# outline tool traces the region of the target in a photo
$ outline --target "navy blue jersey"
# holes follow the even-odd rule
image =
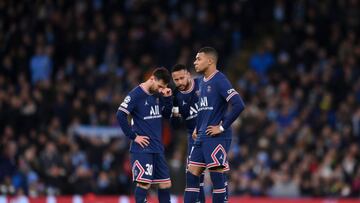
[[[196,125],[196,120],[198,109],[198,95],[199,83],[200,79],[193,79],[192,84],[192,85],[188,91],[182,91],[176,90],[174,93],[174,107],[178,107],[179,108],[179,112],[183,120],[184,121],[185,121],[188,133],[191,135]]]
[[[199,106],[197,120],[197,132],[198,134],[197,141],[200,141],[208,139],[231,139],[231,128],[226,128],[224,132],[217,136],[213,137],[206,135],[206,130],[208,126],[213,125],[219,125],[221,121],[224,121],[225,115],[227,111],[228,107],[228,101],[234,96],[239,96],[239,94],[235,91],[227,78],[223,73],[217,71],[206,79],[203,77],[200,82],[199,87],[199,100],[198,104]]]
[[[162,142],[162,116],[169,117],[171,113],[172,103],[171,97],[163,97],[157,94],[150,94],[146,91],[140,86],[138,86],[131,91],[125,98],[123,102],[120,106],[118,110],[126,113],[131,115],[133,120],[132,130],[137,135],[148,136],[150,144],[146,147],[143,148],[138,144],[132,141],[130,149],[130,153],[131,152],[159,153],[165,151]]]

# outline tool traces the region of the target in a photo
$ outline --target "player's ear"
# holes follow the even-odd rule
[[[209,66],[211,63],[211,57],[208,57],[210,56],[206,54],[207,55],[204,55],[205,62],[206,60]]]
[[[210,57],[208,57],[208,63],[210,66],[213,62],[213,59]]]

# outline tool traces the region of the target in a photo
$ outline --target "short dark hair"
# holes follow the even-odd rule
[[[203,53],[208,54],[213,56],[215,60],[216,63],[218,59],[218,54],[215,48],[211,47],[205,47],[201,48],[198,52],[199,53]]]
[[[162,67],[158,67],[160,68],[156,68],[153,72],[152,75],[158,80],[164,80],[162,81],[166,84],[169,84],[171,77],[169,72],[166,68]]]
[[[181,64],[177,64],[173,66],[171,70],[172,73],[177,71],[184,70],[188,71],[189,73],[189,70],[185,65]]]

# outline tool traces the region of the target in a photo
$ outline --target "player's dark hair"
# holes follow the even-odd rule
[[[154,77],[158,80],[163,80],[164,83],[167,84],[170,82],[171,77],[169,72],[166,68],[162,67],[158,67],[160,68],[156,68],[153,72],[152,75],[154,75]]]
[[[208,54],[213,56],[215,60],[216,63],[218,59],[218,54],[216,50],[217,49],[215,49],[212,47],[205,47],[201,48],[198,52],[199,53],[203,53]]]
[[[172,73],[177,71],[184,70],[188,71],[189,72],[188,68],[184,65],[182,64],[177,64],[173,66],[171,70]]]

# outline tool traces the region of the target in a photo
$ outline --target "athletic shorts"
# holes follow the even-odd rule
[[[231,140],[221,140],[218,139],[214,140],[206,140],[199,142],[195,142],[192,147],[190,151],[189,160],[188,165],[192,165],[200,167],[202,167],[210,169],[214,167],[223,167],[224,169],[228,166],[227,155],[227,150],[229,150],[230,146]]]
[[[225,150],[228,155],[229,149],[230,151],[231,141],[233,140],[226,140],[226,143]],[[224,172],[225,171],[230,171],[230,168],[228,160],[227,160],[225,164]]]
[[[169,169],[163,153],[130,153],[131,159],[132,169],[132,173],[133,181],[136,182],[155,184],[162,183],[170,182],[170,180]]]

